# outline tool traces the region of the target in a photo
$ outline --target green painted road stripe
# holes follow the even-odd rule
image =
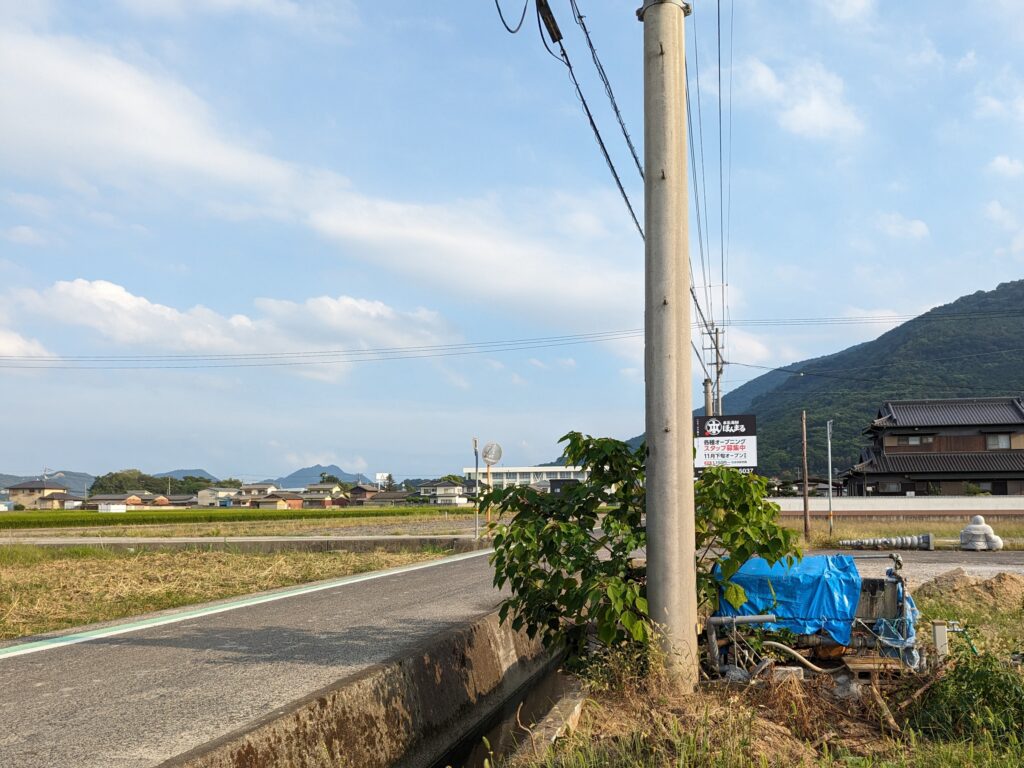
[[[363,574],[345,577],[269,594],[243,598],[229,602],[163,616],[159,616],[93,630],[34,641],[0,649],[0,660],[129,633],[239,609],[372,580],[454,563],[491,554],[491,549],[456,555],[433,561]]]

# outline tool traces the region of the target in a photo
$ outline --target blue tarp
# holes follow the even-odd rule
[[[762,625],[769,630],[785,629],[798,634],[813,634],[824,629],[838,644],[849,644],[861,590],[861,578],[853,558],[845,555],[808,556],[790,566],[781,561],[770,567],[764,559],[754,558],[743,565],[731,580],[743,588],[748,601],[737,611],[720,594],[718,616],[740,616],[764,614],[775,614],[778,622]],[[720,569],[716,565],[715,576],[721,578]]]

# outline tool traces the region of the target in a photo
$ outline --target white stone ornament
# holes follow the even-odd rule
[[[960,549],[967,551],[997,551],[1003,549],[1003,540],[995,534],[991,526],[986,524],[982,515],[975,515],[970,523],[960,532]]]

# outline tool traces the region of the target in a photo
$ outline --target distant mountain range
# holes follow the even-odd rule
[[[367,483],[371,482],[364,474],[354,474],[346,472],[336,465],[317,465],[312,466],[297,470],[289,475],[268,481],[282,488],[292,488],[307,487],[308,485],[321,482],[321,473],[335,476],[341,481],[348,483]]]
[[[282,488],[297,488],[320,482],[322,472],[336,476],[342,481],[348,483],[368,483],[372,481],[364,475],[348,473],[335,465],[324,466],[320,464],[300,469],[284,477],[267,480]],[[84,496],[97,477],[87,473],[67,471],[59,471],[47,474],[47,479],[56,481],[68,487],[73,495]],[[204,469],[179,469],[171,471],[155,474],[154,477],[182,479],[188,476],[204,478],[213,483],[220,482],[218,478]],[[40,475],[24,476],[0,473],[0,489],[23,482],[40,479]]]
[[[68,488],[73,495],[84,496],[95,479],[93,475],[87,473],[67,471],[60,471],[46,474],[47,479],[60,483]],[[20,476],[0,473],[0,488],[5,488],[23,482],[40,479],[41,475]]]
[[[1013,396],[1024,395],[1024,280],[1000,284],[995,290],[977,292],[936,308],[885,333],[873,341],[859,344],[833,354],[799,362],[757,377],[724,396],[724,410],[729,415],[754,414],[757,418],[759,472],[766,475],[799,476],[801,461],[801,410],[808,411],[809,472],[823,476],[827,471],[826,420],[833,419],[833,467],[841,471],[855,464],[867,442],[862,433],[886,400]],[[643,438],[642,434],[629,441],[636,446]]]
[[[178,480],[182,480],[186,477],[197,477],[205,479],[215,483],[219,481],[219,479],[205,470],[201,469],[179,469],[173,471],[155,474],[154,477],[165,478],[173,478]]]

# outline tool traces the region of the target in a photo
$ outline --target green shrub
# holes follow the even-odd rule
[[[654,629],[647,604],[645,568],[632,566],[633,555],[646,546],[644,469],[646,446],[633,449],[621,441],[589,437],[575,432],[564,436],[566,461],[589,470],[589,480],[564,488],[560,494],[546,494],[524,486],[495,490],[483,496],[482,504],[498,511],[498,521],[492,525],[496,587],[510,587],[512,594],[499,609],[503,621],[510,619],[514,629],[524,628],[531,638],[539,633],[546,646],[564,645],[575,659],[585,655],[588,628],[593,624],[599,641],[607,646],[650,642]],[[730,602],[746,602],[743,590],[728,581],[740,564],[757,553],[772,562],[797,554],[795,533],[777,524],[778,507],[766,501],[767,480],[726,468],[707,470],[696,486],[696,542],[698,549],[698,592],[703,602],[716,603],[720,584]],[[722,581],[717,580],[711,569],[723,554]]]
[[[1024,676],[1015,668],[1008,665],[993,654],[985,652],[977,655],[964,650],[956,654],[952,668],[921,697],[911,710],[908,721],[912,728],[926,737],[947,740],[977,740],[990,737],[1019,746],[1024,728]]]

